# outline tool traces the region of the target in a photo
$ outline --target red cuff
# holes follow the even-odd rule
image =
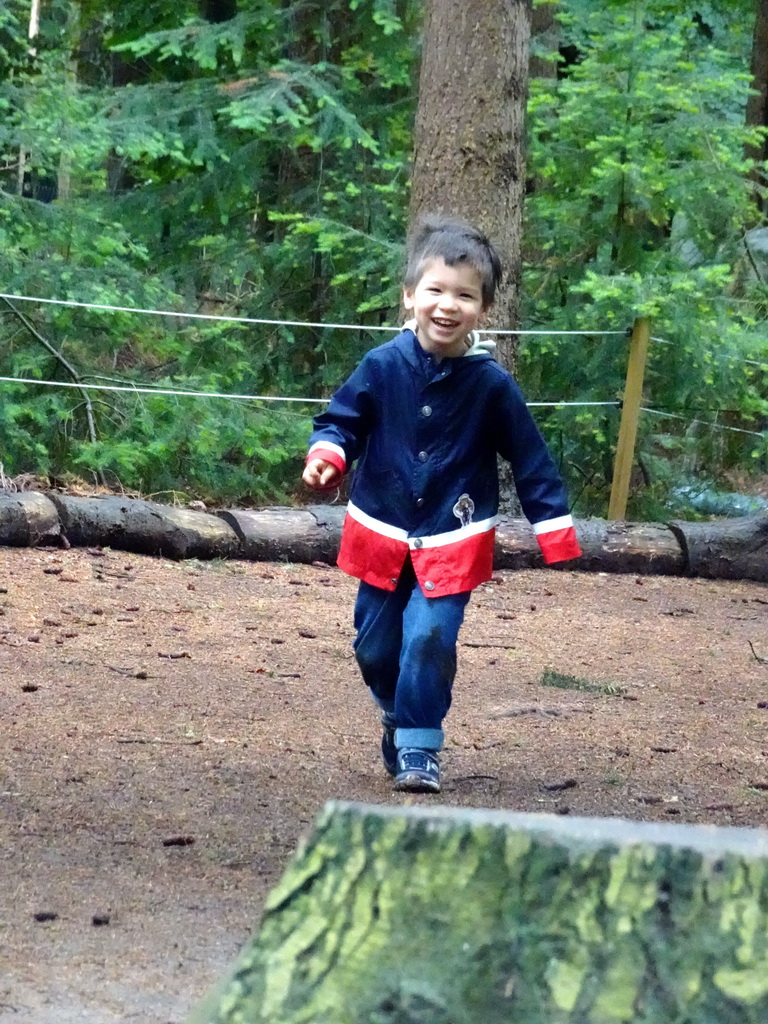
[[[570,526],[562,529],[539,534],[537,539],[546,564],[573,559],[581,556],[582,552],[576,536],[574,527]]]
[[[307,455],[306,460],[306,464],[317,459],[321,459],[336,467],[342,475],[346,470],[346,462],[343,456],[337,451],[320,447],[313,447]]]

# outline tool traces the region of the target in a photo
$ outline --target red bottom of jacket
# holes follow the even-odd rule
[[[372,530],[347,515],[344,524],[337,564],[343,571],[371,585],[394,592],[406,557],[410,554],[416,577],[424,594],[428,597],[438,597],[469,591],[491,578],[493,567],[495,529],[491,528],[482,533],[467,536],[455,542],[444,543],[431,547],[411,548],[407,541],[389,537]]]

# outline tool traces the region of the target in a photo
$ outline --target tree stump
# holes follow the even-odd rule
[[[768,1017],[768,831],[677,825],[442,808],[391,808],[330,803],[268,899],[262,923],[225,979],[192,1015],[189,1024],[540,1024],[764,1024]]]
[[[60,525],[57,510],[54,504],[40,492],[0,493],[0,545],[17,546],[34,546],[47,541],[56,541],[60,536]]]
[[[53,493],[49,496],[58,511],[63,532],[71,544],[77,546],[109,546],[138,553],[164,556],[172,559],[228,557],[239,553],[239,542],[233,530],[220,517],[202,512],[135,499],[109,496],[103,497],[74,497]]]

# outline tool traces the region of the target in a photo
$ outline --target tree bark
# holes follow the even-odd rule
[[[488,233],[500,249],[508,276],[497,298],[490,326],[514,328],[517,323],[520,274],[521,216],[524,187],[524,134],[531,0],[427,0],[416,124],[410,217],[412,226],[424,212],[441,212],[463,216]],[[500,339],[499,350],[502,363],[512,370],[516,351],[514,335]]]
[[[768,126],[768,0],[756,0],[756,18],[753,39],[751,69],[753,94],[748,97],[746,108],[745,121],[748,126]],[[747,147],[744,155],[758,164],[750,174],[758,186],[764,187],[767,183],[765,168],[760,166],[768,157],[768,140],[764,139],[760,145]],[[765,202],[758,192],[757,197],[759,208],[764,208]]]
[[[0,493],[0,545],[26,547],[46,543],[56,542],[61,534],[59,518],[56,507],[49,499],[39,492],[22,492],[20,493]]]
[[[301,508],[268,508],[260,510],[231,510],[218,513],[234,530],[240,542],[241,557],[261,561],[278,561],[287,560],[302,563],[321,561],[335,563],[339,547],[342,526],[346,511],[345,506],[327,506],[320,505]]]
[[[64,77],[63,86],[67,104],[69,106],[77,91],[78,85],[78,56],[82,43],[80,12],[80,5],[70,1],[66,8],[66,20],[61,32],[67,43],[70,54],[63,72]],[[55,198],[65,201],[71,199],[72,177],[72,155],[70,147],[65,145],[60,153],[57,173]],[[69,130],[69,124],[65,121],[61,127],[66,134]]]
[[[59,514],[62,532],[70,544],[76,546],[109,546],[124,550],[176,559],[230,557],[239,554],[238,538],[232,528],[219,517],[201,512],[129,498],[111,497],[73,497],[52,493],[50,497]]]
[[[559,26],[556,18],[557,6],[554,2],[533,7],[531,19],[531,42],[547,49],[552,52],[556,51],[559,38]],[[553,59],[546,59],[531,52],[529,60],[529,78],[542,78],[555,79],[557,75],[557,61]]]
[[[247,944],[229,976],[190,1018],[189,1024],[455,1024],[689,1024],[694,1021],[733,1024],[763,1024],[768,1018],[768,979],[765,936],[768,929],[768,833],[764,831],[440,808],[379,808],[350,804],[329,804],[268,900],[259,932]]]
[[[346,508],[342,505],[318,505],[302,507],[274,507],[257,510],[222,510],[213,514],[125,497],[77,497],[51,492],[47,497],[37,492],[0,494],[0,545],[36,545],[61,538],[75,546],[109,545],[115,548],[171,558],[241,558],[258,561],[336,562]],[[702,576],[706,578],[768,580],[768,515],[703,523],[675,522],[669,524],[613,522],[599,519],[577,520],[575,526],[584,556],[554,568],[622,573]],[[494,568],[508,570],[543,567],[544,561],[530,525],[524,519],[502,519],[497,528]]]
[[[35,42],[39,33],[40,12],[41,0],[31,0],[28,28],[28,35],[29,45],[27,53],[30,58],[34,59],[38,53]],[[19,158],[17,172],[17,192],[19,196],[25,195],[25,176],[27,172],[27,163],[28,155],[22,146],[19,152]]]
[[[706,578],[729,579],[753,579],[768,582],[768,515],[743,517],[725,522],[693,522],[675,521],[669,524],[682,549],[689,574]]]
[[[681,575],[686,573],[686,560],[675,532],[667,525],[652,523],[631,523],[591,519],[575,521],[577,536],[583,551],[582,558],[564,564],[566,568],[590,571],[647,574]],[[538,568],[544,565],[543,558],[530,526],[524,519],[502,520],[498,528],[494,567],[500,569]],[[768,557],[764,571],[768,574]]]

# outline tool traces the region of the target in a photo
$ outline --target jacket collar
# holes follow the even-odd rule
[[[414,331],[410,326],[404,326],[403,330],[393,341],[407,362],[416,370],[423,372],[429,365],[440,368],[449,373],[459,366],[465,363],[468,358],[473,362],[477,359],[492,359],[492,350],[496,347],[494,342],[480,341],[474,331],[470,337],[473,343],[469,350],[462,356],[444,358],[439,364],[425,352],[421,347]]]

